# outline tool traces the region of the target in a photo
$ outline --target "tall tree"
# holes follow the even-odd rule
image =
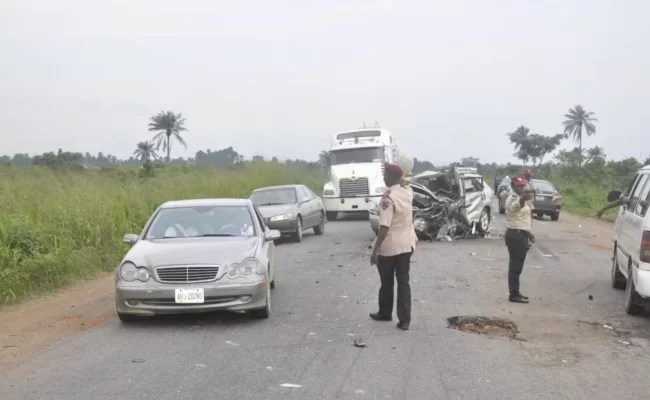
[[[155,144],[151,141],[142,141],[137,144],[136,149],[133,154],[144,164],[148,164],[153,159],[157,159],[158,155],[156,152]]]
[[[596,129],[594,123],[598,121],[595,117],[593,112],[588,112],[580,105],[576,105],[573,109],[569,109],[568,113],[564,115],[566,119],[563,123],[565,134],[573,136],[574,140],[579,146],[579,153],[582,154],[583,129],[587,136],[595,135]],[[581,158],[580,165],[583,163]]]
[[[515,147],[515,156],[522,161],[524,165],[530,159],[529,148],[529,135],[530,129],[522,125],[513,132],[507,134],[511,142]]]
[[[527,142],[522,146],[528,157],[533,161],[533,166],[541,165],[546,155],[553,152],[559,146],[561,142],[566,136],[563,134],[559,134],[552,136],[546,136],[539,134],[532,134],[527,137]]]
[[[186,148],[187,148],[187,144],[181,136],[181,132],[187,131],[184,125],[186,119],[182,117],[182,113],[176,114],[170,111],[166,112],[162,111],[154,117],[151,117],[151,121],[149,124],[149,131],[155,131],[159,132],[152,139],[157,142],[156,147],[158,150],[163,143],[163,150],[167,153],[165,162],[170,163],[171,140],[172,137]]]

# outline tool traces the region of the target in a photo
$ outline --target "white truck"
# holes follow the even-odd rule
[[[377,202],[386,189],[383,177],[383,171],[384,163],[396,163],[403,169],[406,176],[410,175],[415,161],[400,148],[395,138],[385,129],[371,128],[333,134],[331,139],[330,158],[330,168],[328,178],[323,190],[323,200],[327,218],[330,222],[336,220],[339,212],[349,213],[368,212],[368,206],[371,201]]]

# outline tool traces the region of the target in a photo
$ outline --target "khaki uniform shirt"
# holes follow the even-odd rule
[[[532,199],[527,201],[526,203],[531,211],[535,209],[534,204],[535,193],[534,192],[534,188],[532,184],[532,180],[528,182],[525,188],[525,190],[533,192],[533,194]]]
[[[526,202],[522,208],[520,205],[520,196],[513,192],[506,200],[506,214],[507,228],[523,230],[530,232],[532,228],[532,219],[531,210]]]
[[[384,193],[381,200],[379,210],[379,225],[384,226],[389,228],[388,233],[377,253],[382,256],[393,256],[414,251],[417,239],[412,219],[412,212],[413,192],[409,185],[404,187],[398,184],[391,187]]]

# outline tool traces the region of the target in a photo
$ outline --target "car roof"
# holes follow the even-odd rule
[[[280,189],[284,189],[295,188],[305,186],[301,184],[289,184],[287,185],[280,185],[265,187],[259,188],[254,190],[253,192],[264,191],[262,190]]]
[[[183,200],[169,201],[160,206],[164,209],[173,208],[196,207],[206,206],[208,207],[219,206],[247,206],[251,205],[250,200],[246,199],[228,198],[214,198],[212,199],[193,199]]]

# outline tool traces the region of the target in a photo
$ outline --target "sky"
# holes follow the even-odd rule
[[[648,133],[641,127],[650,98],[650,2],[642,0],[605,1],[495,0],[326,0],[172,0],[0,0],[0,154],[37,153],[59,149],[130,157],[137,143],[153,136],[147,127],[150,117],[165,109],[185,115],[187,150],[176,144],[172,149],[172,157],[189,157],[200,149],[216,150],[231,146],[243,155],[315,160],[319,152],[328,149],[331,134],[377,123],[391,132],[408,154],[441,165],[472,155],[484,162],[515,162],[506,134],[523,124],[534,133],[550,135],[562,132],[563,114],[579,103],[598,118],[596,136],[585,139],[584,147],[602,146],[609,158],[649,157]]]

